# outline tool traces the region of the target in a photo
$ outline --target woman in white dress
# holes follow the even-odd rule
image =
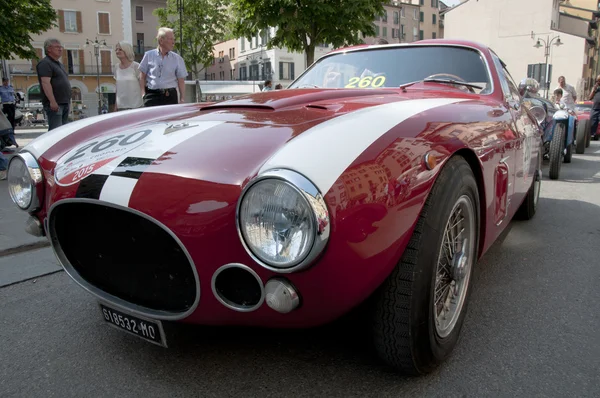
[[[117,43],[115,50],[116,55],[120,62],[115,68],[116,90],[116,101],[117,111],[137,108],[143,107],[143,101],[139,81],[140,78],[139,63],[134,61],[134,54],[132,45],[124,40]]]

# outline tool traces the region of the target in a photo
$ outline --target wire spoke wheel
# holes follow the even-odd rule
[[[463,195],[457,201],[452,210],[444,231],[437,263],[433,307],[436,332],[440,338],[445,338],[452,332],[458,321],[466,299],[471,273],[471,269],[475,259],[475,213],[474,206],[469,196]]]

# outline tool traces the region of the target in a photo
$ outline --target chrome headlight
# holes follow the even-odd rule
[[[9,193],[14,203],[23,210],[34,211],[39,208],[38,187],[42,180],[42,172],[34,156],[27,152],[22,152],[12,157],[8,169],[7,177],[8,183]]]
[[[308,267],[323,250],[329,237],[330,226],[329,216],[325,202],[320,192],[308,179],[298,173],[288,170],[272,170],[263,174],[250,184],[241,195],[237,210],[237,219],[238,231],[245,247],[252,257],[264,267],[271,270],[284,273],[296,271]]]

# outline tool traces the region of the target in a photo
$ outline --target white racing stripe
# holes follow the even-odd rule
[[[61,140],[79,130],[96,123],[116,116],[113,112],[112,114],[108,114],[100,115],[69,123],[65,125],[45,133],[24,147],[24,149],[28,151],[38,158],[51,147]],[[133,110],[127,111],[130,114],[148,110],[148,108],[141,108]],[[118,114],[122,115],[124,112]]]
[[[124,206],[128,206],[131,195],[137,183],[137,179],[115,176],[109,176],[102,188],[99,199],[105,201]]]
[[[169,134],[152,134],[152,139],[132,150],[115,159],[108,164],[98,169],[94,174],[104,175],[108,175],[125,159],[129,157],[134,157],[156,159],[176,146],[209,129],[224,123],[223,121],[197,121],[183,120],[174,124],[189,123],[189,127],[174,132]],[[159,123],[159,124],[147,126],[148,129],[157,130],[163,130],[174,123]]]
[[[102,188],[98,199],[124,206],[128,206],[132,194],[138,181],[137,178],[122,177],[111,174],[119,164],[127,158],[135,158],[156,159],[169,150],[197,135],[223,123],[222,121],[199,121],[190,123],[188,127],[182,128],[166,135],[162,133],[152,134],[152,139],[148,141],[136,148],[120,156],[114,160],[95,171],[93,175],[109,175]],[[155,130],[164,131],[170,124],[163,123],[147,127]],[[131,167],[127,167],[127,171],[136,171],[136,166]],[[149,172],[144,167],[140,167],[140,171]],[[183,121],[180,123],[187,123],[187,121]]]
[[[391,129],[400,123],[422,112],[438,107],[467,100],[461,99],[439,98],[431,99],[407,100],[363,109],[352,113],[334,118],[310,129],[293,139],[275,154],[264,164],[259,173],[276,168],[290,169],[301,173],[315,184],[322,194],[328,192],[332,185],[357,157],[378,139]]]

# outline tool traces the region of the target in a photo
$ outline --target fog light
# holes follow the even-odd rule
[[[286,279],[275,278],[268,281],[265,286],[265,293],[266,295],[265,300],[268,306],[279,313],[288,313],[297,308],[300,302],[299,295],[293,286]]]

